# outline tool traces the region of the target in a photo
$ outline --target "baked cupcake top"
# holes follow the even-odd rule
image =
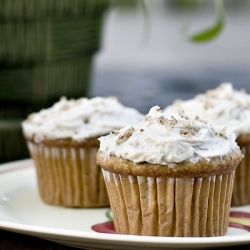
[[[127,125],[136,123],[143,120],[144,116],[135,109],[123,106],[115,97],[97,97],[90,99],[86,98],[72,99],[67,99],[63,97],[51,107],[29,115],[27,119],[22,122],[23,133],[26,138],[35,142],[36,143],[42,142],[47,140],[70,139],[74,141],[81,142],[89,138],[98,137],[109,133],[115,129],[119,129]]]
[[[99,155],[104,159],[108,159],[113,156],[127,160],[136,163],[147,163],[173,166],[177,163],[188,161],[194,163],[202,159],[208,161],[215,157],[222,157],[229,154],[235,150],[240,150],[235,141],[235,134],[231,129],[217,125],[213,126],[201,121],[189,118],[183,113],[163,113],[158,106],[154,106],[149,111],[144,120],[132,126],[127,126],[106,136],[99,137],[100,142]]]
[[[175,101],[172,105],[167,106],[164,110],[164,112],[179,112],[184,111],[188,116],[193,118],[198,117],[201,119],[205,119],[209,122],[217,123],[218,124],[228,126],[235,132],[236,136],[246,134],[250,134],[250,96],[243,90],[238,91],[233,88],[232,84],[228,83],[223,83],[217,88],[213,90],[208,90],[205,94],[201,94],[192,99],[184,101],[179,100]]]

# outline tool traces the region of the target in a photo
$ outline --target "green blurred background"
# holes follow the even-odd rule
[[[108,0],[4,0],[0,0],[0,122],[0,162],[15,160],[29,157],[26,146],[21,131],[20,122],[26,118],[28,114],[50,106],[62,96],[78,98],[78,97],[87,96],[91,77],[93,56],[100,47],[103,16],[110,4]]]

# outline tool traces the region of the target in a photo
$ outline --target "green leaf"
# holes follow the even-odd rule
[[[189,34],[188,29],[188,27],[186,26],[182,29],[182,33],[184,38],[185,39],[192,42],[206,42],[211,40],[215,38],[220,34],[223,29],[225,22],[225,17],[223,0],[214,0],[216,12],[217,12],[217,19],[214,25],[204,30],[198,32],[194,34]]]
[[[111,214],[111,209],[108,210],[108,212],[107,210],[105,214],[108,220],[109,221],[113,221],[113,218]]]

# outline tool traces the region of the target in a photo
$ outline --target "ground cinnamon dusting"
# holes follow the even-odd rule
[[[133,133],[135,131],[133,127],[132,127],[128,129],[124,134],[119,136],[116,142],[117,145],[119,145],[124,142],[128,140],[129,138]]]
[[[182,118],[188,120],[188,118],[185,114],[184,110],[181,110],[183,111],[179,114],[181,117]]]
[[[194,130],[192,129],[190,130],[181,130],[179,131],[181,136],[188,137],[194,136],[195,134]]]
[[[171,119],[172,117],[172,120],[170,120],[164,117],[165,116],[160,116],[157,120],[161,125],[165,125],[166,127],[170,129],[174,128],[174,127],[178,122],[172,115]]]

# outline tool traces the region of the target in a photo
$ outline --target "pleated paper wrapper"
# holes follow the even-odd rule
[[[109,194],[116,232],[120,234],[155,236],[169,236],[184,237],[195,236],[193,237],[220,236],[225,235],[227,231],[229,214],[235,169],[230,173],[221,175],[201,178],[177,178],[157,177],[135,176],[128,176],[110,172],[103,169],[103,173]]]
[[[235,172],[235,178],[233,191],[232,196],[232,206],[239,206],[246,205],[250,204],[250,140],[249,143],[244,143],[238,142],[238,144],[241,150],[244,157],[240,163],[239,164]]]
[[[98,149],[98,147],[87,146],[83,147],[48,147],[41,144],[35,144],[31,142],[28,142],[28,147],[35,164],[37,176],[39,191],[41,198],[45,203],[53,205],[69,207],[102,207],[109,206],[109,200],[105,184],[101,170],[96,164],[95,156]]]

